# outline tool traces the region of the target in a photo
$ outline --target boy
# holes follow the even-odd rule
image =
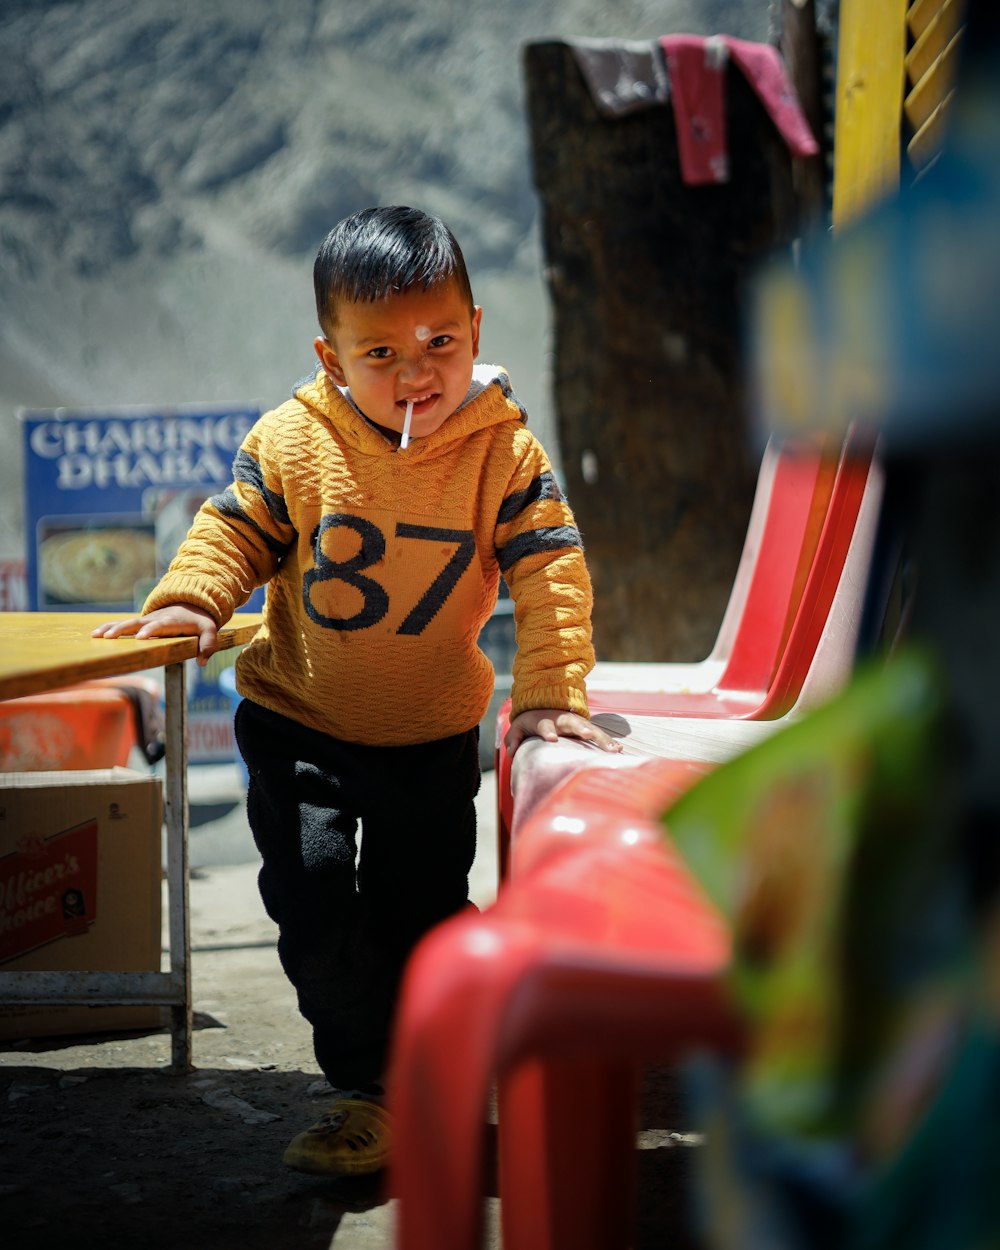
[[[357,212],[330,231],[315,260],[314,281],[321,334],[314,344],[320,367],[290,401],[258,420],[235,458],[233,486],[206,502],[140,617],[102,625],[96,636],[197,634],[201,664],[213,653],[217,630],[259,585],[268,584],[263,628],[237,661],[236,737],[249,772],[248,819],[263,861],[258,882],[266,909],[279,926],[278,952],[312,1029],[317,1062],[336,1093],[328,1113],[287,1147],[286,1165],[323,1174],[369,1173],[385,1164],[389,1137],[382,1083],[395,992],[407,955],[428,928],[468,905],[468,875],[475,851],[475,796],[479,788],[478,727],[493,690],[493,671],[476,638],[494,608],[502,572],[514,598],[518,648],[513,670],[512,750],[527,735],[579,737],[611,751],[619,745],[587,719],[584,677],[594,663],[590,637],[591,588],[574,519],[501,369],[475,366],[481,321],[458,244],[443,222],[408,207]]]

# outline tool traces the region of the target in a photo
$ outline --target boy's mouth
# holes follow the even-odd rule
[[[429,410],[440,396],[435,392],[419,395],[415,395],[401,401],[398,401],[396,406],[404,411],[410,402],[413,406],[413,415],[419,415]]]

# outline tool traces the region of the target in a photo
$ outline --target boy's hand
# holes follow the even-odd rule
[[[144,616],[138,616],[118,621],[107,622],[92,630],[92,637],[103,637],[112,639],[124,636],[134,636],[139,639],[174,636],[195,636],[199,640],[197,662],[203,667],[217,648],[217,626],[211,615],[194,605],[178,603],[154,611]]]
[[[610,752],[620,752],[622,747],[619,741],[584,717],[572,712],[556,709],[533,709],[521,713],[511,722],[504,738],[504,743],[510,755],[514,754],[526,737],[537,736],[551,742],[557,741],[560,736],[576,738]]]

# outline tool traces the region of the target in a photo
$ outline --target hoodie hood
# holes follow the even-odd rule
[[[411,440],[407,448],[403,450],[364,416],[354,403],[348,389],[338,387],[319,366],[315,374],[295,388],[295,398],[335,425],[341,437],[366,455],[402,455],[414,460],[426,459],[437,455],[479,430],[508,421],[527,424],[527,414],[514,394],[506,371],[498,365],[482,364],[474,366],[471,384],[463,402],[432,435]]]

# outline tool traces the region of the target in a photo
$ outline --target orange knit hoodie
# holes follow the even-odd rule
[[[204,504],[167,572],[147,600],[144,613],[177,601],[199,605],[223,624],[259,585],[267,585],[263,628],[236,663],[238,691],[261,705],[344,740],[377,745],[404,745],[441,738],[470,729],[483,718],[493,689],[493,669],[476,641],[496,602],[500,574],[506,578],[515,607],[517,652],[513,667],[513,714],[534,707],[565,708],[587,716],[584,678],[594,663],[590,621],[592,595],[578,531],[542,447],[526,427],[526,415],[514,397],[506,374],[494,366],[477,366],[468,398],[435,433],[401,450],[363,416],[322,371],[254,425],[234,461],[234,485]]]

